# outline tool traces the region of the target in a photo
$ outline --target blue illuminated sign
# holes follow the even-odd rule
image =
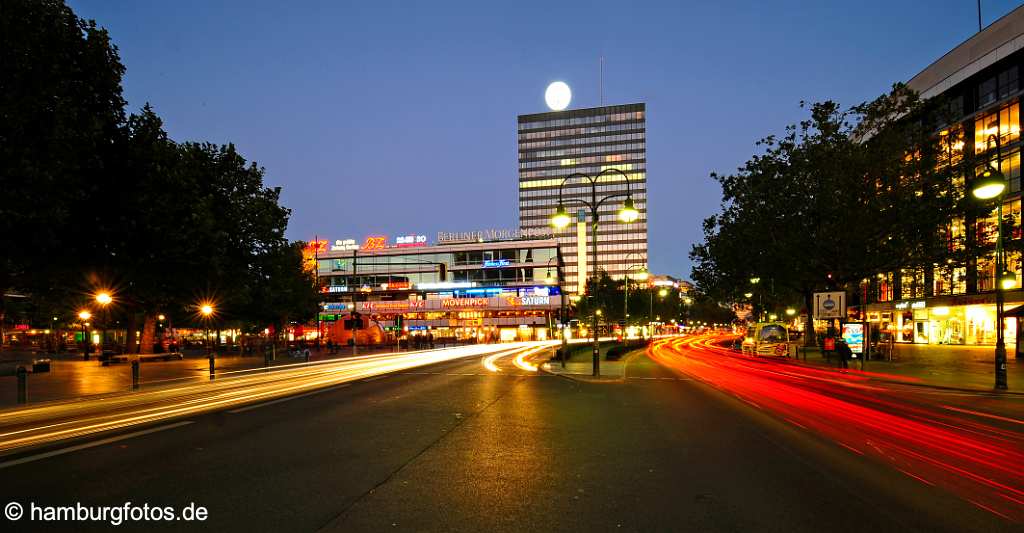
[[[484,268],[493,268],[509,266],[512,262],[508,259],[499,259],[495,260],[486,260],[482,263]]]

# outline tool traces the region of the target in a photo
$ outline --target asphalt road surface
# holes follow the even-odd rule
[[[533,371],[531,361],[542,353],[521,357],[513,353],[498,357],[471,357],[343,383],[316,392],[214,412],[201,412],[129,430],[18,452],[0,458],[0,503],[17,502],[28,512],[29,506],[105,505],[202,506],[209,512],[205,522],[177,521],[162,524],[166,529],[195,530],[381,531],[1020,531],[1021,525],[984,510],[944,487],[920,482],[870,454],[859,454],[818,433],[795,425],[720,388],[642,355],[629,360],[624,381],[582,383]],[[61,522],[66,530],[110,529],[109,523]],[[55,526],[25,517],[15,524],[18,531]],[[130,522],[117,529],[152,529],[154,523]],[[0,530],[12,525],[0,516]]]

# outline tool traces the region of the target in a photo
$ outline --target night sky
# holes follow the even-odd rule
[[[75,13],[107,27],[127,69],[123,89],[133,111],[150,101],[173,139],[234,143],[244,156],[267,168],[266,184],[283,187],[283,202],[293,210],[288,236],[293,239],[360,238],[370,234],[427,234],[433,242],[437,232],[517,227],[516,115],[546,111],[542,95],[548,82],[564,79],[573,89],[571,108],[598,106],[598,57],[605,56],[605,103],[647,102],[651,268],[653,272],[689,277],[688,251],[701,237],[701,220],[717,211],[721,192],[709,172],[730,172],[755,153],[754,141],[801,118],[800,100],[834,99],[848,106],[879,95],[897,81],[905,81],[978,30],[975,0],[884,1],[604,2],[351,2],[70,0]],[[1017,1],[983,1],[985,25],[1014,9]]]

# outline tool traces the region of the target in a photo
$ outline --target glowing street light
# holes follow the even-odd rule
[[[617,168],[607,168],[593,176],[581,173],[572,173],[563,179],[559,187],[558,202],[555,214],[551,217],[551,222],[554,227],[560,229],[566,228],[571,221],[565,204],[572,203],[589,209],[592,231],[590,240],[593,266],[590,274],[595,286],[597,282],[598,248],[599,209],[605,202],[619,198],[625,198],[617,218],[624,223],[636,221],[640,216],[632,200],[629,175]],[[564,187],[567,181],[578,178],[586,180],[590,186],[590,198],[586,199],[585,195],[567,200],[563,199]],[[600,375],[600,365],[598,331],[598,315],[593,315],[592,347],[593,375],[596,377]],[[614,193],[602,197],[598,197],[598,184],[610,180],[620,178],[626,183],[625,193]],[[568,98],[566,98],[563,107],[568,105]],[[585,246],[586,243],[580,242],[577,246]],[[616,174],[616,176],[604,177],[610,174]],[[552,84],[551,88],[555,88],[556,84]],[[565,89],[568,94],[567,85]]]
[[[990,163],[974,181],[971,186],[972,195],[977,199],[983,201],[995,199],[997,206],[997,233],[995,255],[995,272],[999,273],[999,277],[996,281],[996,325],[997,335],[994,358],[995,368],[995,388],[1003,390],[1008,389],[1006,361],[1007,357],[1004,336],[1004,291],[1017,285],[1015,279],[1011,280],[1005,267],[1006,263],[1003,250],[1003,204],[1002,197],[1007,188],[1006,177]],[[986,151],[990,142],[994,140],[996,149],[996,162],[1002,162],[1000,140],[994,131],[986,138]]]
[[[757,284],[760,282],[760,278],[758,277],[751,277],[750,279],[750,283],[753,284]]]
[[[79,310],[77,317],[81,320],[82,336],[82,342],[83,360],[89,360],[89,348],[87,326],[88,328],[88,321],[92,316],[91,312],[86,309]]]
[[[795,315],[795,309],[791,308],[787,308],[785,311],[785,312],[787,316],[791,316]]]
[[[749,292],[745,293],[744,292],[744,297],[748,299],[752,297],[753,295],[753,293]]]
[[[95,301],[102,306],[109,305],[113,300],[113,299],[110,293],[106,291],[101,291],[95,295]]]
[[[659,297],[664,297],[668,295],[668,290],[663,288],[661,289],[660,289],[658,293]]]
[[[200,307],[200,311],[201,313],[204,317],[208,317],[213,314],[214,310],[212,306],[208,304],[205,304]]]

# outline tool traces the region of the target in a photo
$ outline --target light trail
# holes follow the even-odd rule
[[[536,347],[538,343],[525,342],[499,345],[476,345],[442,349],[369,355],[332,361],[291,365],[218,376],[216,380],[196,384],[171,386],[138,392],[48,403],[0,411],[0,455],[24,448],[38,446],[130,427],[264,402],[317,390],[349,382],[423,366],[494,353],[505,355]]]
[[[943,488],[979,508],[1015,523],[1024,522],[1024,436],[1018,419],[937,403],[913,389],[890,381],[915,381],[899,376],[852,370],[845,372],[802,364],[785,358],[758,358],[740,355],[718,344],[727,337],[705,335],[655,341],[647,352],[653,360],[691,376],[800,428],[829,439],[855,453],[885,463],[919,482]]]

